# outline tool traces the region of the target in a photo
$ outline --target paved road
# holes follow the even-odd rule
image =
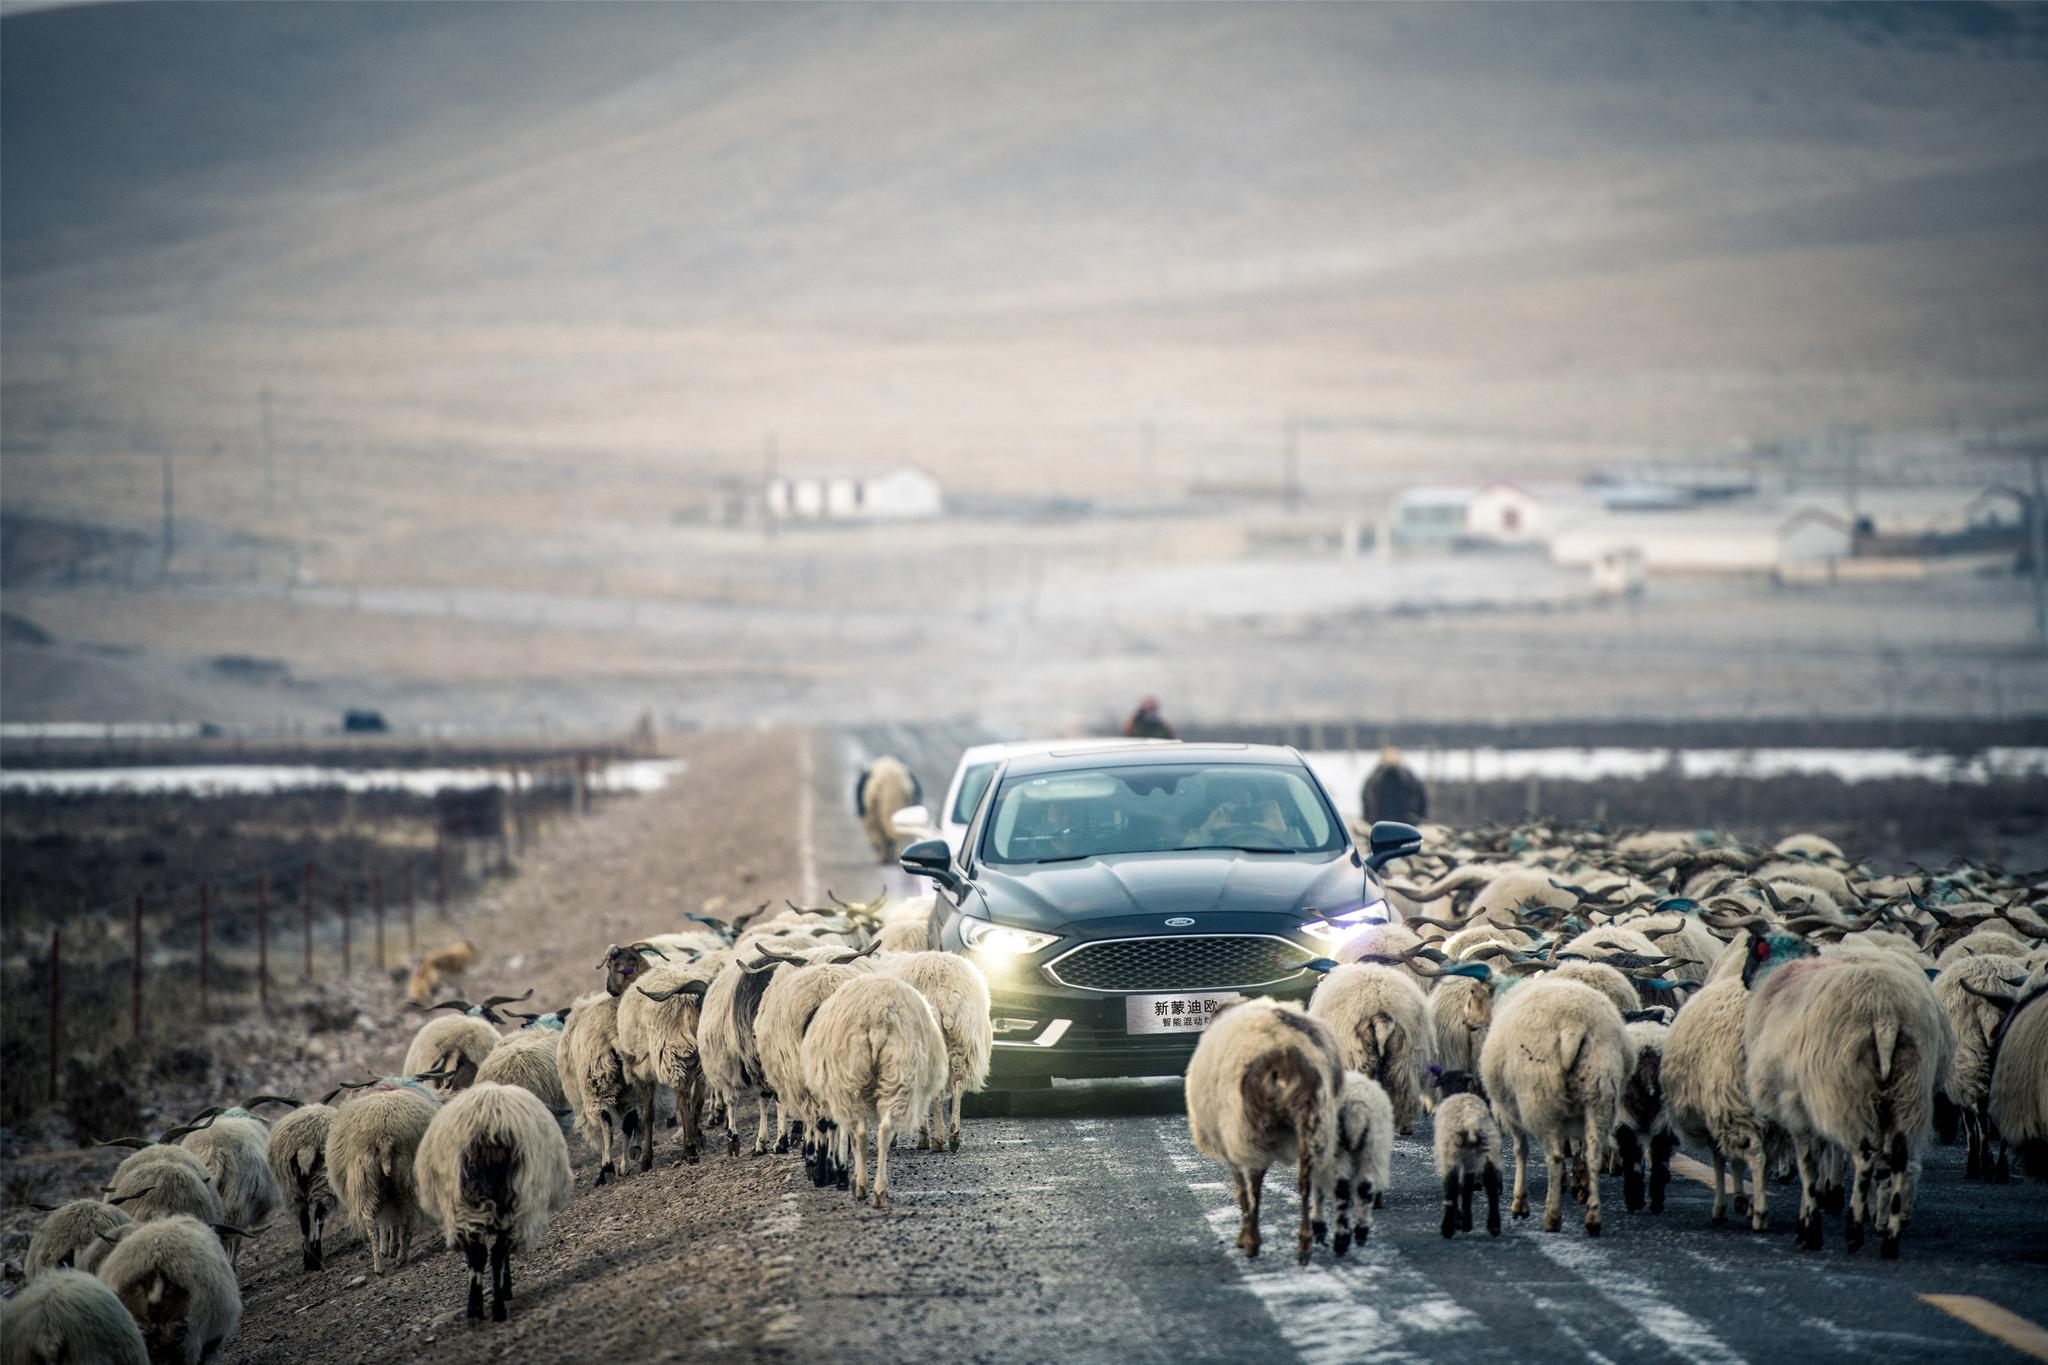
[[[1795,1251],[1787,1216],[1766,1235],[1709,1227],[1710,1192],[1694,1179],[1675,1179],[1663,1215],[1627,1215],[1614,1188],[1602,1239],[1510,1220],[1501,1237],[1440,1237],[1426,1121],[1396,1145],[1391,1194],[1368,1244],[1341,1263],[1292,1264],[1288,1234],[1295,1206],[1285,1179],[1268,1184],[1267,1257],[1248,1263],[1233,1248],[1237,1217],[1223,1169],[1198,1156],[1187,1137],[1177,1080],[1068,1084],[1022,1098],[1013,1117],[972,1121],[958,1154],[900,1154],[896,1209],[880,1216],[841,1196],[803,1189],[776,1212],[804,1264],[789,1286],[794,1340],[830,1358],[1136,1361],[1494,1359],[1678,1360],[1694,1365],[1793,1359],[2024,1360],[2019,1350],[1920,1296],[1958,1296],[2048,1323],[2048,1185],[1987,1186],[1960,1180],[1960,1149],[1933,1150],[1901,1263],[1844,1254],[1836,1219],[1823,1253]],[[896,728],[816,739],[815,861],[820,883],[859,887],[875,873],[847,812],[853,762],[884,747],[911,762],[936,800],[960,747],[987,737],[955,728]],[[2033,1351],[2048,1360],[2048,1334]]]

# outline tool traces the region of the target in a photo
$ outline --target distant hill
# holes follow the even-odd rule
[[[8,499],[141,518],[154,492],[130,463],[165,445],[217,458],[210,479],[247,490],[260,448],[258,390],[273,390],[272,443],[297,459],[300,502],[377,517],[465,487],[608,470],[539,503],[609,515],[645,506],[645,481],[758,470],[766,438],[807,455],[909,454],[974,487],[1122,488],[1268,463],[1287,412],[1324,416],[1310,474],[1333,483],[1422,462],[1453,468],[1576,462],[1611,451],[1696,452],[1857,418],[1888,429],[2038,418],[2048,366],[2048,6],[1432,6],[359,4],[87,4],[0,18],[0,242]]]

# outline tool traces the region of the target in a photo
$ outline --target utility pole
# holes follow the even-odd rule
[[[161,541],[162,568],[167,573],[175,550],[174,511],[174,476],[172,455],[167,449],[162,456],[162,518]]]
[[[2031,528],[2031,573],[2036,641],[2038,645],[2048,646],[2048,564],[2044,564],[2044,557],[2048,557],[2048,531],[2044,531],[2044,522],[2048,522],[2048,493],[2044,493],[2043,463],[2045,450],[2037,443],[2029,454],[2032,473]]]
[[[260,392],[260,428],[263,464],[264,513],[267,518],[275,515],[274,447],[273,442],[273,390],[265,383]]]

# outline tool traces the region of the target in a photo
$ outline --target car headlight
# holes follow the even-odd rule
[[[1058,935],[1028,930],[972,919],[962,920],[962,937],[967,946],[981,953],[994,957],[1007,957],[1025,955],[1037,952],[1057,941]]]
[[[1298,931],[1312,939],[1327,943],[1337,943],[1346,940],[1367,926],[1390,922],[1392,915],[1383,901],[1371,901],[1354,909],[1331,915],[1301,925]]]

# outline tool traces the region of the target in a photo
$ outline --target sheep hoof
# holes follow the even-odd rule
[[[601,1187],[609,1183],[611,1175],[610,1167],[606,1165],[599,1168],[594,1182],[595,1186]]]
[[[1310,1245],[1298,1245],[1296,1261],[1298,1265],[1306,1265],[1310,1263],[1312,1252]]]
[[[784,1133],[777,1138],[774,1148],[775,1154],[786,1154],[790,1149],[790,1140],[788,1134]]]
[[[1547,1233],[1557,1233],[1561,1231],[1561,1215],[1557,1216],[1546,1214],[1543,1221],[1543,1230]]]
[[[494,1322],[505,1322],[509,1320],[509,1307],[503,1299],[494,1301],[491,1316]]]
[[[1453,1212],[1447,1210],[1442,1218],[1440,1230],[1442,1235],[1445,1239],[1453,1238],[1457,1230],[1458,1220]]]
[[[1897,1260],[1900,1256],[1900,1240],[1897,1236],[1889,1235],[1882,1240],[1879,1253],[1882,1260]]]
[[[1256,1241],[1248,1241],[1243,1246],[1244,1255],[1248,1259],[1256,1259],[1260,1252],[1260,1243]]]
[[[1341,1259],[1347,1254],[1351,1244],[1351,1238],[1348,1232],[1339,1231],[1332,1244],[1333,1256]]]
[[[1496,1237],[1501,1236],[1502,1226],[1497,1213],[1493,1213],[1488,1216],[1487,1229],[1489,1235]]]
[[[873,1195],[872,1200],[873,1207],[878,1210],[886,1209],[886,1195],[884,1191],[879,1188],[877,1188]]]
[[[1588,1220],[1585,1225],[1585,1234],[1592,1239],[1601,1236],[1602,1227],[1601,1222],[1594,1220]]]
[[[1851,1220],[1845,1225],[1844,1234],[1845,1250],[1851,1254],[1856,1253],[1864,1243],[1865,1235],[1863,1226],[1858,1222]]]
[[[1311,1223],[1312,1239],[1317,1244],[1328,1244],[1328,1225],[1324,1222],[1318,1220]]]
[[[2009,1184],[2011,1180],[2011,1169],[2009,1157],[2002,1151],[1991,1178],[1992,1183],[2001,1184]]]
[[[1383,1192],[1376,1191],[1373,1196],[1372,1207],[1375,1210],[1382,1210],[1385,1206]]]
[[[737,1156],[741,1147],[737,1133],[729,1130],[728,1135],[728,1155]]]
[[[956,1131],[951,1134],[948,1145],[950,1151],[958,1152],[961,1141],[959,1133]]]

